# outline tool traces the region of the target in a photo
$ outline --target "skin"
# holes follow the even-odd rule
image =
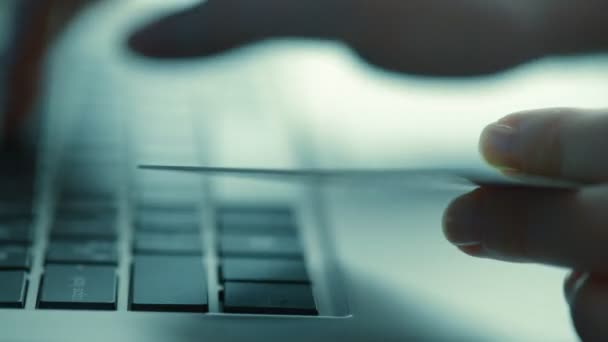
[[[6,79],[6,101],[1,109],[2,145],[3,150],[20,150],[22,146],[21,135],[21,126],[33,108],[38,95],[43,64],[46,52],[52,41],[69,22],[74,15],[86,4],[84,0],[15,0],[16,16],[14,25],[11,29],[14,35],[10,40],[8,49]]]
[[[453,201],[444,214],[444,232],[448,240],[470,256],[508,261],[541,263],[566,267],[575,270],[565,282],[564,289],[576,329],[583,340],[599,341],[608,339],[608,328],[605,323],[604,313],[608,307],[608,227],[606,223],[608,219],[608,159],[605,152],[608,147],[608,110],[560,109],[539,110],[510,115],[487,127],[481,135],[480,149],[485,158],[492,164],[521,172],[582,181],[593,184],[578,191],[550,191],[523,189],[502,189],[480,188]]]
[[[209,55],[268,38],[283,37],[301,37],[339,40],[348,44],[365,59],[376,66],[396,71],[429,75],[456,76],[493,73],[548,54],[569,54],[600,49],[608,45],[607,39],[600,29],[607,27],[603,14],[608,8],[608,4],[600,0],[591,0],[574,4],[569,0],[454,0],[447,2],[436,0],[310,0],[305,2],[298,0],[209,0],[203,4],[164,18],[134,35],[130,41],[132,47],[144,55],[156,58],[183,58]]]
[[[129,40],[130,47],[148,57],[170,59],[206,56],[272,37],[295,37],[337,40],[347,44],[369,63],[388,70],[435,76],[463,76],[495,73],[528,61],[550,55],[595,52],[608,48],[607,22],[608,2],[595,0],[574,2],[567,0],[455,0],[447,2],[436,0],[255,0],[210,0],[205,3],[162,19],[136,32]],[[563,108],[538,110],[509,115],[486,128],[480,137],[480,151],[488,162],[506,171],[558,177],[596,184],[577,191],[480,188],[455,200],[445,211],[444,230],[447,239],[470,256],[516,262],[530,262],[562,266],[575,270],[564,285],[567,302],[570,307],[575,328],[583,340],[608,340],[608,325],[602,324],[608,305],[608,185],[600,185],[608,180],[608,110],[588,110]]]
[[[147,57],[171,59],[207,56],[265,39],[277,37],[294,37],[337,40],[346,43],[364,59],[375,66],[393,71],[438,76],[466,76],[499,72],[530,60],[557,54],[573,54],[600,51],[608,47],[607,21],[608,2],[600,0],[575,1],[567,0],[454,0],[450,1],[428,0],[210,0],[205,3],[162,19],[136,32],[129,40],[129,46]],[[511,189],[480,188],[455,200],[444,213],[444,231],[448,240],[467,254],[477,257],[519,262],[531,262],[563,266],[574,270],[564,285],[567,302],[570,307],[574,324],[582,340],[608,340],[608,325],[602,324],[608,303],[608,186],[601,184],[608,180],[608,110],[543,109],[510,115],[487,127],[481,135],[480,148],[482,154],[490,163],[506,170],[584,181],[595,184],[576,192]],[[32,97],[31,75],[15,71],[12,115],[8,115],[7,124],[12,128],[28,107],[26,100]],[[18,70],[36,70],[40,57],[21,61]],[[44,43],[35,43],[34,56],[41,56]],[[29,42],[40,34],[31,33]]]

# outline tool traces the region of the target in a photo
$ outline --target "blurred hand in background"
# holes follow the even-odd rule
[[[39,90],[39,82],[43,72],[42,68],[47,49],[49,48],[53,39],[69,21],[81,6],[87,2],[82,0],[6,0],[1,9],[10,23],[6,28],[6,39],[1,68],[3,77],[1,87],[3,101],[0,108],[0,118],[2,118],[2,146],[11,148],[21,144],[22,124],[28,119],[27,115],[33,110]]]
[[[146,56],[160,58],[183,58],[209,55],[265,39],[280,37],[296,37],[338,40],[347,44],[369,62],[383,68],[417,74],[457,76],[490,73],[502,70],[532,59],[552,54],[573,53],[605,48],[608,41],[604,13],[608,13],[608,2],[598,0],[573,2],[569,0],[455,0],[447,2],[440,0],[260,0],[210,0],[199,5],[159,20],[134,35],[129,42],[132,48]]]

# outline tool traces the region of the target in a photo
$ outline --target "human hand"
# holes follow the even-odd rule
[[[563,191],[519,188],[513,189],[482,187],[455,200],[444,213],[444,231],[447,238],[464,252],[472,256],[509,261],[542,263],[570,268],[574,270],[564,285],[574,324],[582,340],[599,341],[608,340],[608,327],[605,316],[608,306],[608,184],[608,121],[608,110],[548,109],[510,115],[487,127],[481,135],[480,151],[491,164],[510,172],[540,175],[587,182],[593,184],[578,191]]]
[[[275,37],[298,37],[337,40],[346,43],[367,61],[383,68],[403,72],[432,75],[469,75],[496,72],[531,59],[554,53],[568,53],[592,49],[601,44],[608,44],[606,37],[597,26],[607,26],[603,16],[608,10],[608,3],[602,0],[591,0],[574,4],[569,0],[544,0],[532,2],[524,0],[498,1],[476,0],[457,0],[448,2],[437,0],[306,0],[209,0],[204,3],[162,19],[136,33],[130,40],[130,47],[144,55],[159,58],[180,58],[210,55],[254,42]]]

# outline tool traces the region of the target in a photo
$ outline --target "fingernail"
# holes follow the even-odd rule
[[[572,271],[566,278],[564,284],[564,288],[567,294],[571,291],[573,286],[576,281],[583,273],[579,271]]]
[[[566,300],[570,306],[572,304],[573,300],[578,290],[585,282],[589,276],[589,273],[574,271],[566,279],[564,285],[564,289]]]
[[[476,191],[454,200],[446,210],[443,221],[443,226],[444,234],[449,241],[453,244],[460,247],[469,247],[481,244],[481,233],[480,228],[475,223],[474,218],[476,214]]]
[[[518,130],[511,125],[508,125],[504,123],[495,123],[486,127],[483,132],[480,141],[480,149],[482,154],[490,164],[494,165],[501,168],[513,169],[517,169],[519,160],[517,153]]]
[[[469,245],[461,245],[457,246],[459,250],[460,250],[466,254],[472,256],[479,257],[484,255],[483,245],[479,244],[471,244]]]

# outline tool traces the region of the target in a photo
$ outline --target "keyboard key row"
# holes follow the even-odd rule
[[[111,218],[93,219],[80,218],[62,219],[57,219],[53,224],[51,231],[51,235],[53,239],[93,240],[115,240],[117,237],[116,220],[110,217]]]
[[[133,272],[131,310],[186,312],[206,312],[208,307],[206,279],[201,259],[192,257],[172,257],[142,256],[135,259]],[[115,310],[117,301],[117,277],[113,267],[103,266],[61,265],[48,265],[45,271],[39,299],[39,307],[45,309]],[[222,299],[225,312],[230,313],[300,314],[307,315],[316,315],[317,311],[311,287],[307,284],[294,284],[225,282]],[[25,271],[0,271],[0,308],[20,308],[24,306],[27,287],[27,279]]]
[[[34,212],[33,207],[31,201],[27,200],[16,200],[13,198],[4,200],[0,200],[0,218],[5,219],[30,219],[34,216]],[[7,189],[2,189],[2,191],[7,191]]]
[[[302,250],[299,239],[295,236],[267,235],[220,235],[220,253],[225,256],[255,256],[262,257],[266,256],[273,257],[298,258],[302,258]]]
[[[100,310],[111,310],[116,309],[117,285],[117,277],[114,267],[102,266],[62,265],[47,265],[45,269],[39,296],[39,307],[51,309],[77,309]],[[24,308],[27,286],[27,272],[14,270],[10,271],[2,270],[0,274],[0,308]]]
[[[55,217],[61,219],[79,219],[102,220],[115,220],[118,214],[118,209],[115,201],[111,200],[60,200],[57,204],[55,210]]]
[[[238,229],[226,228],[239,220],[236,211],[232,210],[223,224],[218,243],[219,251],[223,257],[219,273],[223,288],[221,296],[224,311],[232,313],[317,314],[310,283],[292,216],[285,211],[273,210],[267,212],[273,219],[263,219],[261,214],[248,209],[245,214],[253,220],[252,229],[237,225]],[[208,312],[207,279],[202,256],[203,246],[199,230],[199,214],[183,211],[176,215],[148,214],[147,218],[137,220],[133,247],[135,256],[132,267],[129,304],[132,311]],[[116,237],[116,224],[114,219],[91,217],[75,215],[76,217],[59,217],[53,223],[38,300],[38,308],[48,309],[115,310],[117,303],[117,278],[115,265],[119,264],[116,246],[113,242]],[[6,247],[0,250],[1,307],[24,307],[29,256],[25,247]],[[30,230],[29,225],[22,223],[4,227],[4,237],[24,242],[32,240],[30,235],[21,235]],[[267,234],[278,227],[282,227],[278,235]],[[77,206],[85,212],[94,206]]]
[[[275,208],[259,207],[228,206],[219,208],[216,213],[219,231],[223,234],[256,234],[265,235],[288,234],[292,235],[297,233],[293,213],[289,208],[285,208],[279,207]]]
[[[134,250],[136,254],[156,254],[179,255],[201,255],[203,251],[201,235],[198,233],[192,233],[188,234],[184,233],[167,233],[145,232],[136,232],[134,239]]]
[[[31,217],[23,216],[17,219],[14,215],[7,218],[0,209],[0,215],[3,219],[0,223],[0,308],[23,308],[25,304],[26,293],[28,284],[27,275],[31,263],[28,248],[32,240],[32,236]]]
[[[141,209],[136,213],[135,223],[136,229],[142,231],[150,231],[171,233],[174,232],[198,232],[200,228],[200,215],[198,210],[191,210],[191,208],[183,208],[181,209],[164,210],[154,209]]]

